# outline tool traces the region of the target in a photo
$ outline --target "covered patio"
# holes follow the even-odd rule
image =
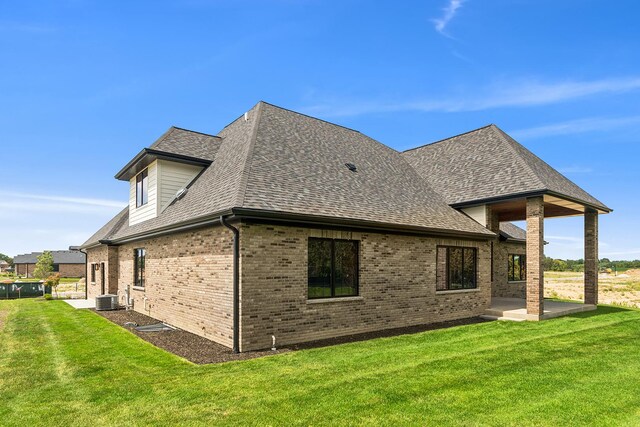
[[[542,194],[530,194],[486,204],[487,225],[493,232],[498,232],[500,222],[526,220],[526,299],[493,297],[491,306],[486,313],[488,317],[518,320],[540,320],[577,312],[596,309],[598,301],[598,214],[611,212],[606,207],[577,200],[561,194],[546,191]],[[584,299],[582,304],[559,302],[544,299],[544,273],[543,269],[544,251],[544,218],[584,216]]]

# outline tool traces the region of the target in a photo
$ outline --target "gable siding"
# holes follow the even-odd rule
[[[136,177],[133,177],[130,181],[129,214],[129,225],[133,225],[156,217],[158,212],[157,195],[157,168],[158,170],[157,160],[149,165],[148,170],[148,203],[142,207],[136,208]]]
[[[161,213],[172,202],[178,190],[187,186],[201,171],[202,167],[192,165],[188,165],[174,162],[158,160],[158,185],[159,205],[158,209]]]

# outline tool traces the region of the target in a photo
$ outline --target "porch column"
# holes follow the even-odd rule
[[[499,220],[498,215],[489,204],[486,207],[486,227],[497,235],[499,236]],[[498,241],[498,236],[492,243],[491,241],[491,272],[492,292],[492,296],[495,289],[493,284],[495,281],[495,268],[494,264],[495,260],[496,249],[495,245]]]
[[[584,216],[584,248],[585,252],[584,259],[584,304],[598,304],[598,214],[596,210],[590,209],[586,209]]]
[[[534,197],[526,199],[526,220],[527,224],[526,237],[526,263],[527,267],[526,276],[526,302],[527,314],[542,316],[544,309],[543,304],[544,294],[544,282],[542,265],[544,254],[544,204],[543,197]]]

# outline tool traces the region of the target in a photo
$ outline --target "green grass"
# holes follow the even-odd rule
[[[93,313],[74,309],[59,301],[25,300],[0,302],[0,319],[8,313],[0,338],[0,422],[3,426],[50,425],[341,425],[551,425],[640,425],[640,311],[601,306],[598,311],[535,323],[492,322],[284,354],[247,361],[199,367],[156,348]]]

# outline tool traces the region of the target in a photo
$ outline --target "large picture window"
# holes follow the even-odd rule
[[[354,296],[358,295],[358,262],[359,242],[351,240],[309,238],[308,245],[308,299]]]
[[[145,264],[146,250],[142,248],[137,248],[139,249],[134,249],[134,287],[145,287]]]
[[[437,271],[436,290],[449,290],[472,289],[477,288],[476,259],[476,248],[456,247],[441,246],[437,248]]]
[[[136,176],[136,207],[140,207],[148,203],[148,171],[149,170],[145,169]]]
[[[509,254],[508,257],[508,281],[526,281],[526,259],[525,255]]]

